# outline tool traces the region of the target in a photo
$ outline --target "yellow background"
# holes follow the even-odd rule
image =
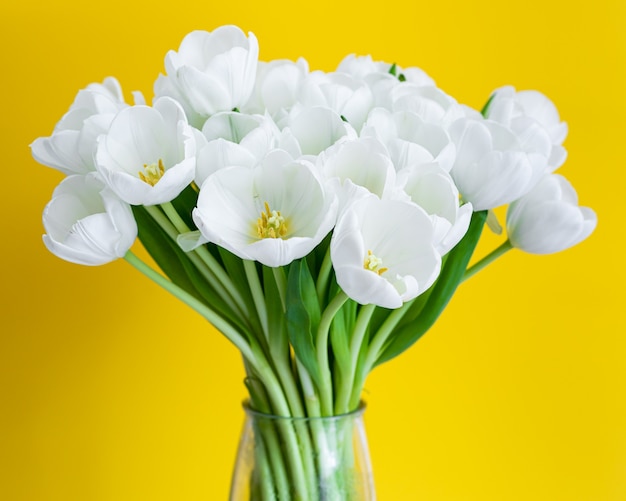
[[[0,279],[2,286],[0,352],[0,499],[9,501],[86,500],[225,500],[242,418],[243,373],[237,352],[190,310],[147,281],[123,261],[95,269],[68,264],[47,253],[41,242],[41,213],[61,175],[32,161],[27,145],[39,136],[49,135],[80,87],[114,74],[127,94],[139,88],[149,97],[167,50],[177,48],[186,32],[233,23],[258,35],[262,59],[306,57],[314,69],[332,70],[345,54],[354,52],[425,69],[443,89],[464,103],[480,108],[493,88],[506,84],[539,89],[552,98],[570,127],[567,162],[560,171],[574,183],[583,205],[593,206],[599,215],[599,228],[587,242],[562,254],[541,257],[512,252],[462,287],[434,329],[410,351],[374,373],[367,384],[367,425],[379,497],[381,501],[468,500],[626,501],[626,348],[624,244],[626,3],[622,0],[505,2],[501,1],[317,2],[186,1],[165,3],[111,0],[100,2],[5,1],[0,8],[1,75],[0,137],[2,154]],[[489,236],[479,250],[482,254],[501,241]]]

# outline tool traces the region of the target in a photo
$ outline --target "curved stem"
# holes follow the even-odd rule
[[[254,483],[261,486],[261,493],[271,492],[273,497],[275,485],[279,495],[288,499],[289,494],[285,462],[275,430],[271,427],[255,427],[254,419],[249,417],[250,421],[248,425],[253,431],[255,438],[255,460],[261,464],[259,470],[266,469]],[[243,359],[245,369],[247,376],[244,381],[249,391],[251,408],[266,414],[271,414],[271,410],[264,387],[260,382],[259,377],[247,361]],[[271,467],[267,468],[268,461]],[[272,499],[264,497],[261,499]]]
[[[465,281],[500,257],[513,248],[511,242],[507,239],[505,242],[465,271],[461,282]]]
[[[324,304],[324,296],[328,287],[328,283],[330,278],[330,274],[332,269],[332,263],[330,255],[330,245],[326,252],[321,266],[316,284],[316,291],[318,298],[319,304]]]
[[[328,337],[331,323],[336,314],[343,305],[348,300],[348,296],[341,289],[334,298],[328,305],[322,314],[317,333],[316,342],[317,360],[320,371],[322,383],[322,388],[319,388],[322,405],[322,415],[327,416],[332,415],[333,409],[332,403],[333,399],[332,392],[333,394],[332,381],[328,356]]]
[[[194,252],[202,260],[215,276],[217,280],[232,298],[245,318],[249,315],[244,301],[241,295],[223,268],[205,246],[200,246],[193,251],[190,255]],[[170,201],[160,205],[168,218],[179,233],[186,233],[191,231],[182,219]]]
[[[351,390],[350,405],[352,407],[357,406],[360,400],[362,387],[366,377],[373,368],[385,343],[395,328],[409,310],[412,303],[411,301],[404,304],[402,307],[395,310],[389,315],[373,337],[368,349],[364,362],[356,372]]]
[[[349,408],[351,396],[356,380],[357,365],[363,342],[371,318],[376,306],[372,304],[362,306],[358,315],[350,343],[350,362],[346,372],[346,377],[343,379],[338,391],[335,404],[335,414],[348,413],[351,409]]]
[[[241,352],[244,357],[254,366],[257,361],[255,356],[250,346],[243,336],[218,314],[199,300],[182,289],[154,270],[129,250],[124,257],[125,260],[139,271],[196,311],[227,337]]]
[[[232,312],[238,313],[244,322],[248,322],[249,319],[240,306],[236,304],[231,294],[221,286],[213,270],[205,264],[195,252],[189,252],[187,255],[198,271],[205,279],[226,304]],[[146,211],[155,221],[168,235],[175,243],[180,233],[170,220],[166,216],[157,206],[145,206]]]
[[[263,290],[259,278],[255,262],[248,260],[243,260],[244,268],[258,317],[266,340],[269,344],[269,336],[268,317]]]
[[[270,364],[263,355],[259,352],[260,348],[252,337],[252,344],[251,351],[257,356],[255,360],[250,363],[264,384],[272,409],[273,415],[289,417],[291,415],[288,401],[283,391],[280,383],[273,371]],[[307,495],[309,488],[307,481],[307,467],[302,457],[300,449],[299,440],[296,431],[289,425],[284,427],[280,427],[280,431],[288,459],[288,463],[294,483],[294,487],[300,499],[311,499]]]

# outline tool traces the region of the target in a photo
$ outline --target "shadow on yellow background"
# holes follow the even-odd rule
[[[554,256],[536,257],[514,251],[462,286],[435,328],[408,353],[377,370],[368,382],[366,421],[380,501],[451,500],[621,501],[626,499],[626,346],[623,190],[625,185],[626,103],[626,4],[621,0],[598,0],[592,4],[535,0],[507,4],[499,1],[457,2],[277,2],[121,2],[60,2],[18,2],[0,7],[3,185],[0,203],[3,225],[1,254],[0,395],[0,499],[11,501],[225,500],[242,419],[243,372],[237,352],[200,318],[121,261],[97,269],[68,264],[47,253],[41,242],[41,212],[62,175],[32,161],[27,145],[37,137],[48,135],[79,89],[110,74],[118,77],[127,96],[138,88],[149,97],[167,50],[176,49],[186,32],[232,23],[257,34],[263,60],[304,56],[313,69],[332,70],[348,52],[425,69],[443,89],[461,101],[479,109],[494,88],[507,84],[540,90],[553,99],[571,130],[565,145],[570,157],[561,171],[576,186],[582,203],[597,210],[600,226],[582,245]],[[487,235],[479,255],[500,244],[500,238]]]

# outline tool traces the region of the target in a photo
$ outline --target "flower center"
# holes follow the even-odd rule
[[[287,225],[285,219],[281,214],[280,211],[272,210],[271,211],[268,202],[264,202],[265,210],[257,220],[257,233],[260,238],[285,238],[287,231]]]
[[[379,275],[381,275],[389,269],[382,266],[383,262],[381,258],[376,257],[371,250],[368,250],[368,254],[364,261],[364,269],[377,273]]]
[[[158,159],[158,163],[144,164],[143,167],[143,171],[139,171],[138,175],[140,179],[151,186],[155,186],[156,183],[160,180],[163,175],[165,170],[162,159]]]

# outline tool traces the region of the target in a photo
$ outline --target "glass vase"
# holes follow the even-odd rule
[[[246,417],[233,474],[229,501],[372,501],[376,499],[371,466],[363,419],[364,405],[354,412],[334,417],[300,418],[274,416],[256,412],[244,405]]]

